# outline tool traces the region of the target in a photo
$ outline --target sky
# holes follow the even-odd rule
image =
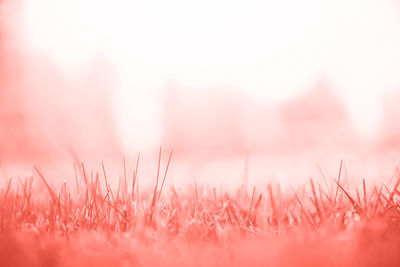
[[[169,1],[39,0],[21,0],[18,6],[13,8],[14,23],[10,26],[16,39],[24,62],[34,62],[23,70],[40,82],[33,93],[46,96],[50,90],[61,99],[68,95],[73,103],[80,94],[81,102],[91,105],[90,99],[99,94],[108,101],[93,101],[100,104],[109,101],[118,141],[126,149],[144,149],[157,146],[164,141],[166,101],[172,89],[176,94],[176,101],[168,102],[171,106],[181,102],[180,98],[191,99],[190,106],[202,101],[197,113],[213,115],[203,111],[209,105],[224,106],[228,99],[241,99],[249,105],[231,107],[247,115],[240,119],[244,122],[262,120],[250,107],[283,104],[296,97],[302,96],[324,80],[343,104],[357,132],[364,138],[373,138],[380,133],[383,119],[383,97],[397,91],[400,87],[400,7],[400,2],[393,0],[355,0],[319,1],[315,0],[251,1],[185,1],[173,0]],[[48,80],[47,70],[39,72],[37,66],[46,64],[50,66],[61,78],[45,85],[41,80]],[[98,81],[102,84],[105,76],[110,76],[107,94],[100,93]],[[200,130],[212,133],[213,124],[203,123]],[[61,88],[59,93],[54,93],[54,86]],[[222,121],[233,117],[220,115]],[[205,115],[199,121],[208,121]],[[184,109],[177,112],[185,113]]]

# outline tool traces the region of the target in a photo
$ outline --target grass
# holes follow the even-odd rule
[[[140,154],[137,159],[135,168],[132,173],[128,173],[124,159],[124,172],[116,188],[112,188],[104,163],[100,173],[86,170],[83,162],[75,161],[75,185],[64,182],[59,188],[52,188],[40,169],[35,167],[35,175],[24,179],[10,179],[0,191],[0,266],[111,266],[237,266],[400,266],[400,221],[399,192],[400,176],[398,169],[394,172],[395,183],[391,186],[385,184],[368,186],[363,179],[362,194],[346,185],[342,176],[342,161],[340,165],[338,176],[330,183],[326,181],[323,185],[314,179],[310,179],[309,185],[293,190],[291,194],[283,192],[279,185],[269,184],[262,188],[253,187],[250,191],[243,186],[232,192],[223,192],[214,187],[194,184],[185,188],[172,187],[164,189],[173,152],[171,151],[164,172],[161,167],[161,148],[154,191],[139,190]]]

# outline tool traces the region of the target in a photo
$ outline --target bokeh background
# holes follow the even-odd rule
[[[140,151],[142,159],[144,180],[153,181],[159,146],[163,147],[166,155],[172,147],[174,154],[170,182],[201,180],[214,183],[239,182],[246,177],[255,182],[270,180],[289,183],[302,182],[313,176],[321,176],[321,169],[329,175],[336,175],[340,160],[344,159],[350,176],[375,179],[389,178],[398,162],[400,123],[400,2],[396,0],[293,1],[127,1],[1,0],[0,5],[0,164],[4,176],[13,174],[16,169],[30,170],[33,164],[41,166],[55,177],[77,158],[96,166],[103,160],[115,169],[121,169],[121,157],[125,156],[130,167]]]

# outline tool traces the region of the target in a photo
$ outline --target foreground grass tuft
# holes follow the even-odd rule
[[[364,179],[361,191],[343,183],[340,166],[338,177],[331,182],[322,185],[312,178],[307,186],[293,190],[292,194],[282,193],[280,186],[269,184],[262,188],[253,187],[250,191],[243,186],[234,192],[223,192],[213,187],[195,184],[186,188],[164,188],[172,153],[163,172],[159,161],[155,187],[149,192],[139,190],[139,156],[134,171],[128,174],[124,163],[124,174],[119,181],[117,188],[112,188],[104,163],[101,173],[87,171],[83,163],[75,162],[75,184],[71,187],[65,182],[58,188],[52,188],[38,167],[34,176],[23,179],[10,179],[0,191],[0,266],[7,266],[150,266],[241,266],[250,264],[256,266],[400,266],[400,223],[399,190],[400,178],[396,177],[394,185],[367,186]]]

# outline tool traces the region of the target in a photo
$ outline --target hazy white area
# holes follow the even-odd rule
[[[244,92],[261,101],[281,101],[309,89],[322,77],[327,79],[344,102],[357,128],[365,136],[373,136],[378,132],[382,114],[381,97],[384,92],[399,88],[400,54],[400,6],[397,0],[350,0],[320,1],[316,0],[252,1],[147,1],[57,0],[25,0],[23,16],[25,20],[24,36],[31,47],[49,55],[65,72],[79,72],[97,55],[102,54],[111,62],[117,74],[117,84],[114,90],[115,115],[122,143],[130,148],[151,147],[159,143],[162,129],[162,102],[167,84],[171,82],[186,90],[199,90],[221,86]]]

